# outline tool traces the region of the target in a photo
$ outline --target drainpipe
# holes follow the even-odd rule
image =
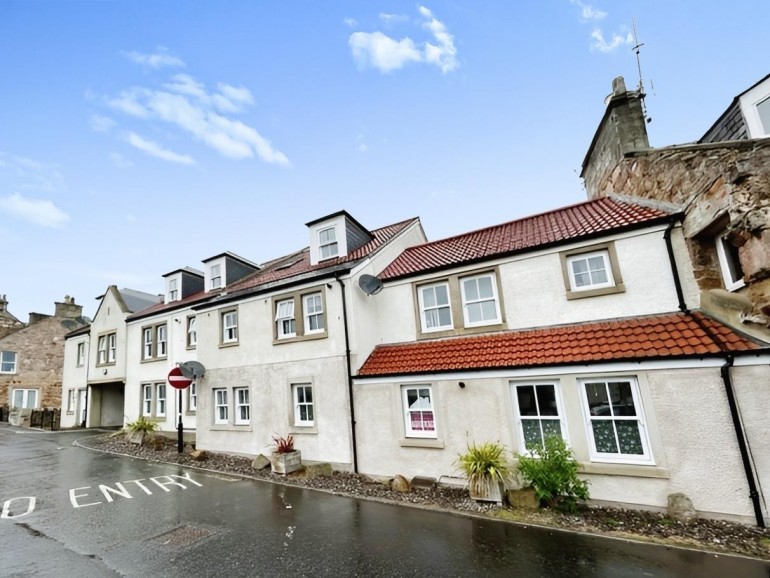
[[[356,424],[353,397],[353,378],[351,368],[351,354],[350,350],[347,313],[345,289],[345,285],[339,277],[335,276],[335,279],[339,284],[341,288],[342,298],[343,320],[345,340],[346,358],[346,366],[348,385],[350,416],[352,451],[352,463],[353,473],[358,473],[357,458]]]
[[[757,526],[761,528],[765,528],[765,523],[762,512],[757,488],[742,424],[740,418],[736,401],[730,373],[730,369],[733,365],[733,356],[727,354],[726,362],[721,368],[721,373],[724,384],[734,428],[742,459],[743,465],[749,488],[749,496],[753,505]]]
[[[673,246],[671,238],[671,233],[676,224],[678,217],[674,217],[669,224],[664,234],[664,239],[666,243],[667,250],[677,295],[679,310],[684,313],[690,313],[685,302],[680,278],[674,254]]]
[[[89,329],[89,334],[87,335],[87,339],[86,366],[86,375],[85,386],[86,392],[84,402],[83,415],[83,419],[81,423],[81,427],[85,428],[87,423],[88,408],[89,394],[89,388],[88,381],[90,365],[90,347],[91,341],[90,339],[91,335]]]

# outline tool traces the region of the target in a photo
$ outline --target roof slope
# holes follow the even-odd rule
[[[381,273],[380,279],[394,279],[524,251],[642,225],[669,218],[673,213],[613,197],[604,197],[460,235],[446,239],[408,248]]]
[[[511,332],[401,344],[377,346],[357,374],[361,377],[415,374],[454,371],[480,370],[619,361],[662,359],[693,356],[708,356],[731,352],[762,350],[762,346],[700,313],[674,313],[665,315]]]

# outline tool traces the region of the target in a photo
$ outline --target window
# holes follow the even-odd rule
[[[222,343],[234,343],[238,341],[237,323],[237,311],[231,310],[232,311],[223,312],[221,316],[222,326]]]
[[[166,414],[166,383],[157,383],[156,386],[156,416],[160,417],[164,417]]]
[[[336,238],[336,230],[333,226],[319,231],[319,244],[320,260],[324,260],[338,256],[338,244]]]
[[[176,301],[179,297],[178,284],[178,280],[174,278],[169,280],[169,301]]]
[[[197,384],[194,379],[188,388],[188,411],[193,412],[197,411]]]
[[[187,347],[191,349],[197,347],[197,336],[196,321],[196,317],[187,317],[187,328],[186,332],[187,338]]]
[[[228,424],[228,412],[227,389],[213,389],[214,399],[214,424]]]
[[[221,269],[221,264],[216,264],[211,266],[210,271],[210,285],[211,289],[221,288],[222,284]]]
[[[75,408],[75,402],[76,396],[75,398],[76,393],[74,389],[69,389],[67,393],[67,401],[66,410],[68,414],[74,414]]]
[[[312,333],[324,331],[324,315],[322,297],[321,293],[316,293],[303,297],[304,320],[305,333]]]
[[[519,430],[520,440],[526,450],[535,451],[543,447],[545,439],[553,435],[563,436],[564,429],[560,417],[560,405],[557,393],[557,385],[553,383],[523,383],[514,385],[515,399],[519,417]]]
[[[431,386],[426,385],[411,387],[402,387],[405,421],[405,431],[407,437],[425,437],[436,438],[435,420],[433,408]]]
[[[235,418],[234,423],[237,425],[241,425],[248,424],[250,419],[250,413],[249,390],[248,388],[234,388],[235,408]]]
[[[757,113],[758,113],[763,130],[765,135],[770,135],[770,97],[769,97],[756,104]]]
[[[449,295],[449,286],[445,283],[418,288],[418,296],[422,328],[424,332],[435,331],[445,329],[451,329],[453,326]]]
[[[12,392],[12,398],[11,408],[20,408],[33,409],[37,407],[38,390],[34,389],[14,389]]]
[[[634,378],[615,378],[606,380],[600,379],[581,380],[581,390],[587,414],[589,441],[592,458],[610,461],[650,461],[644,418],[640,401],[637,382]]]
[[[474,277],[461,279],[461,287],[465,325],[470,327],[497,323],[501,322],[497,300],[495,277],[492,273]]]
[[[144,384],[142,387],[142,416],[151,416],[152,414],[153,390],[153,386],[150,384]]]
[[[276,323],[277,333],[278,339],[296,336],[294,306],[294,300],[292,299],[277,302]]]
[[[116,333],[110,333],[110,334],[99,336],[97,343],[97,365],[114,364],[116,360]]]
[[[77,343],[77,359],[76,364],[79,368],[85,364],[85,343]]]
[[[148,360],[167,357],[167,325],[165,323],[152,326],[144,327],[142,331],[142,360]]]
[[[17,361],[17,353],[9,351],[2,351],[0,354],[0,373],[12,374],[16,373]]]
[[[734,291],[743,287],[745,284],[743,279],[744,273],[742,269],[737,248],[726,238],[727,234],[720,234],[716,240],[716,246],[718,258],[725,288],[730,291]]]
[[[609,254],[606,250],[570,256],[567,259],[571,291],[583,291],[593,289],[597,289],[614,286],[614,281],[610,265]]]
[[[294,425],[300,427],[312,427],[314,424],[314,410],[312,385],[308,384],[297,384],[292,386],[292,392],[294,408]]]

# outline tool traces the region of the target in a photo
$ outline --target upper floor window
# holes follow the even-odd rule
[[[305,321],[304,325],[306,334],[323,331],[325,329],[324,320],[323,302],[321,292],[304,296],[303,301],[304,317]]]
[[[420,312],[421,323],[423,332],[437,331],[447,329],[451,329],[453,325],[449,294],[449,287],[447,283],[438,284],[421,287],[418,290],[418,297]]]
[[[294,425],[300,427],[312,427],[314,424],[314,412],[313,389],[311,384],[294,384],[292,387],[292,393],[294,409]]]
[[[85,364],[86,350],[85,344],[86,343],[82,342],[77,344],[77,353],[76,364],[79,368]]]
[[[222,343],[226,344],[229,343],[236,343],[238,340],[238,318],[237,311],[232,310],[221,313]]]
[[[614,282],[610,266],[609,255],[606,250],[575,255],[567,258],[568,268],[570,280],[570,284],[572,291],[582,291],[613,286]]]
[[[402,392],[406,437],[423,437],[436,438],[436,427],[432,394],[432,389],[430,385],[420,385],[418,386],[406,386],[402,387]]]
[[[770,95],[769,97],[756,104],[757,112],[765,135],[770,135]]]
[[[770,81],[765,79],[740,95],[740,104],[741,112],[745,121],[749,138],[756,139],[770,136]]]
[[[112,364],[116,362],[116,333],[111,333],[109,334],[99,336],[97,343],[97,365]]]
[[[469,327],[492,324],[501,322],[499,311],[495,278],[494,274],[486,274],[473,277],[461,279],[461,290],[465,325]]]
[[[561,420],[560,402],[556,383],[513,383],[514,397],[519,418],[519,430],[520,442],[526,450],[536,452],[543,447],[546,439],[552,435],[563,436],[565,429]]]
[[[723,233],[716,237],[716,246],[718,258],[723,280],[726,290],[733,291],[741,288],[745,286],[744,278],[744,273],[742,269],[737,248],[726,238],[726,234]]]
[[[187,318],[186,339],[187,347],[192,349],[197,347],[197,330],[196,325],[197,325],[195,315]]]
[[[288,337],[292,337],[296,335],[294,304],[294,299],[287,299],[289,300],[278,301],[276,309],[276,322],[277,336],[279,339]]]
[[[178,300],[179,296],[178,285],[178,280],[175,278],[169,280],[169,301],[174,301]]]
[[[614,378],[610,379],[589,379],[581,380],[581,389],[587,420],[590,451],[592,458],[602,461],[650,461],[649,447],[637,381],[633,378]]]
[[[164,358],[167,356],[167,325],[165,323],[152,326],[142,328],[142,359],[145,360]]]
[[[17,353],[10,351],[2,351],[0,354],[0,373],[11,374],[16,373],[17,369]]]
[[[319,248],[320,260],[328,259],[337,256],[339,251],[336,236],[336,230],[333,226],[319,231]]]
[[[210,285],[211,289],[221,288],[222,284],[221,264],[216,264],[211,266],[210,273]]]

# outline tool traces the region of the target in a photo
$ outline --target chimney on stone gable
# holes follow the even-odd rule
[[[584,160],[581,173],[589,200],[596,198],[602,189],[601,184],[624,156],[632,152],[650,148],[646,127],[646,120],[643,105],[644,93],[639,91],[627,91],[623,77],[616,77],[612,83],[612,92],[605,100],[607,107]]]
[[[55,302],[55,312],[54,316],[58,318],[77,318],[82,316],[82,305],[75,304],[75,299],[66,294],[63,302]]]

